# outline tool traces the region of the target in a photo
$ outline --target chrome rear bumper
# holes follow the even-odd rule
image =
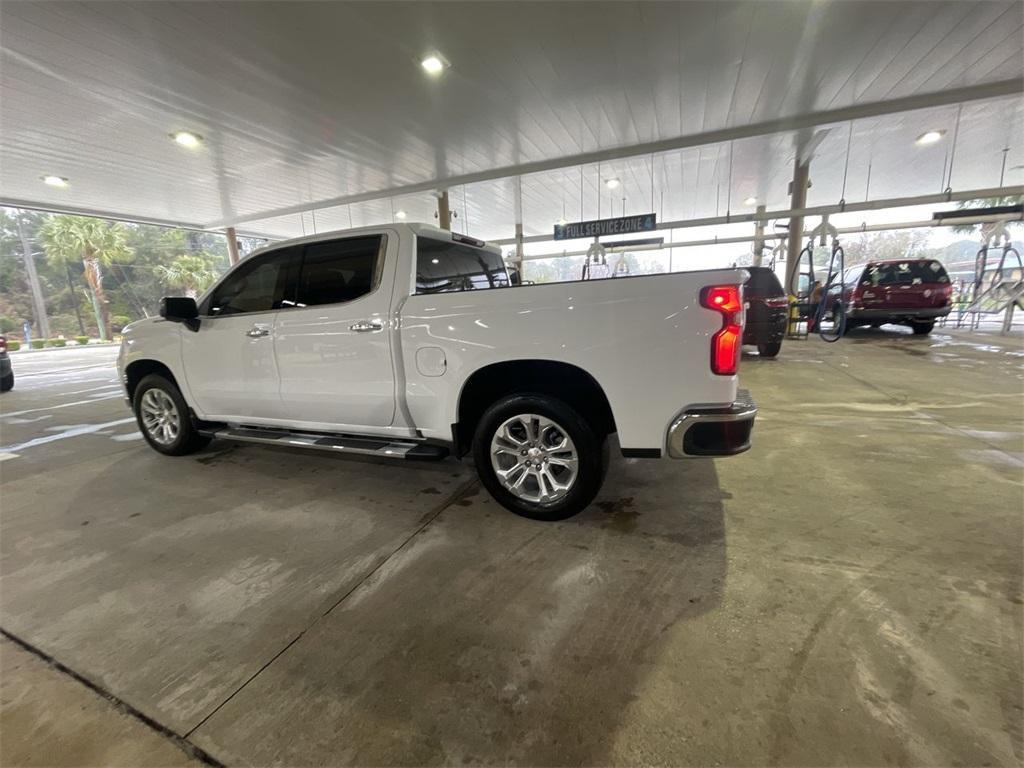
[[[707,457],[736,455],[749,449],[751,445],[751,433],[758,408],[747,390],[740,389],[737,393],[737,400],[729,406],[696,406],[684,411],[670,426],[667,439],[669,457],[676,458]]]

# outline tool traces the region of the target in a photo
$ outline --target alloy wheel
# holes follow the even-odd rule
[[[165,446],[171,445],[177,438],[181,429],[179,412],[172,398],[161,389],[154,388],[146,391],[142,396],[140,406],[140,413],[143,426],[150,438],[159,444]]]
[[[565,429],[550,418],[537,414],[520,414],[507,419],[496,430],[492,438],[490,455],[492,467],[501,485],[519,499],[543,506],[555,504],[569,493],[578,478],[579,456],[575,445]]]

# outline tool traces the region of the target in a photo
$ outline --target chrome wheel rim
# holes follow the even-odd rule
[[[552,419],[538,414],[520,414],[505,421],[496,429],[491,442],[491,465],[501,485],[518,499],[543,506],[555,504],[570,492],[577,479],[579,459],[577,449],[565,429]]]
[[[146,391],[141,398],[140,409],[140,416],[143,427],[150,438],[161,445],[171,445],[177,438],[180,431],[180,418],[177,407],[171,397],[163,390],[154,388]]]

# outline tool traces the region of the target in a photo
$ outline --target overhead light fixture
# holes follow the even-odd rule
[[[606,187],[609,189],[617,189],[620,185],[620,180],[617,178],[610,178],[605,181]]]
[[[203,137],[197,134],[187,131],[178,131],[170,134],[170,137],[178,144],[187,148],[196,148],[202,143]]]
[[[744,205],[751,206],[757,204],[757,198],[753,196],[744,199]]]
[[[450,65],[444,57],[439,53],[435,52],[427,55],[422,59],[421,64],[422,68],[430,75],[438,75],[444,71]]]
[[[407,216],[406,212],[403,210],[399,210],[395,212],[395,218],[401,220],[405,220]]]
[[[45,175],[40,178],[46,185],[59,188],[65,188],[68,186],[69,180],[66,178],[54,175]]]
[[[939,129],[941,130],[930,130],[921,135],[916,140],[917,145],[927,145],[935,143],[941,140],[947,131]]]
[[[432,264],[439,264],[439,259],[435,258],[434,257],[431,261]]]

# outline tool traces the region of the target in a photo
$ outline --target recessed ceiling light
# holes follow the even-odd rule
[[[936,143],[942,139],[946,132],[945,130],[930,130],[920,136],[916,139],[916,143],[920,145],[926,145]]]
[[[201,135],[186,131],[177,131],[169,135],[177,144],[189,148],[196,148],[202,143],[203,139]]]
[[[45,175],[40,178],[46,185],[59,188],[66,188],[68,185],[68,179],[66,178],[54,175]]]
[[[620,180],[617,178],[610,178],[605,181],[606,187],[610,189],[617,189],[620,185]]]
[[[422,67],[429,75],[437,75],[443,72],[449,65],[446,59],[439,53],[434,52],[424,57],[421,62]]]
[[[432,264],[439,264],[439,259],[435,258],[434,257],[431,261]]]
[[[395,212],[395,218],[402,220],[406,219],[407,215],[405,211],[403,210],[399,210]]]
[[[744,205],[751,206],[757,204],[757,198],[753,196],[744,199]]]

